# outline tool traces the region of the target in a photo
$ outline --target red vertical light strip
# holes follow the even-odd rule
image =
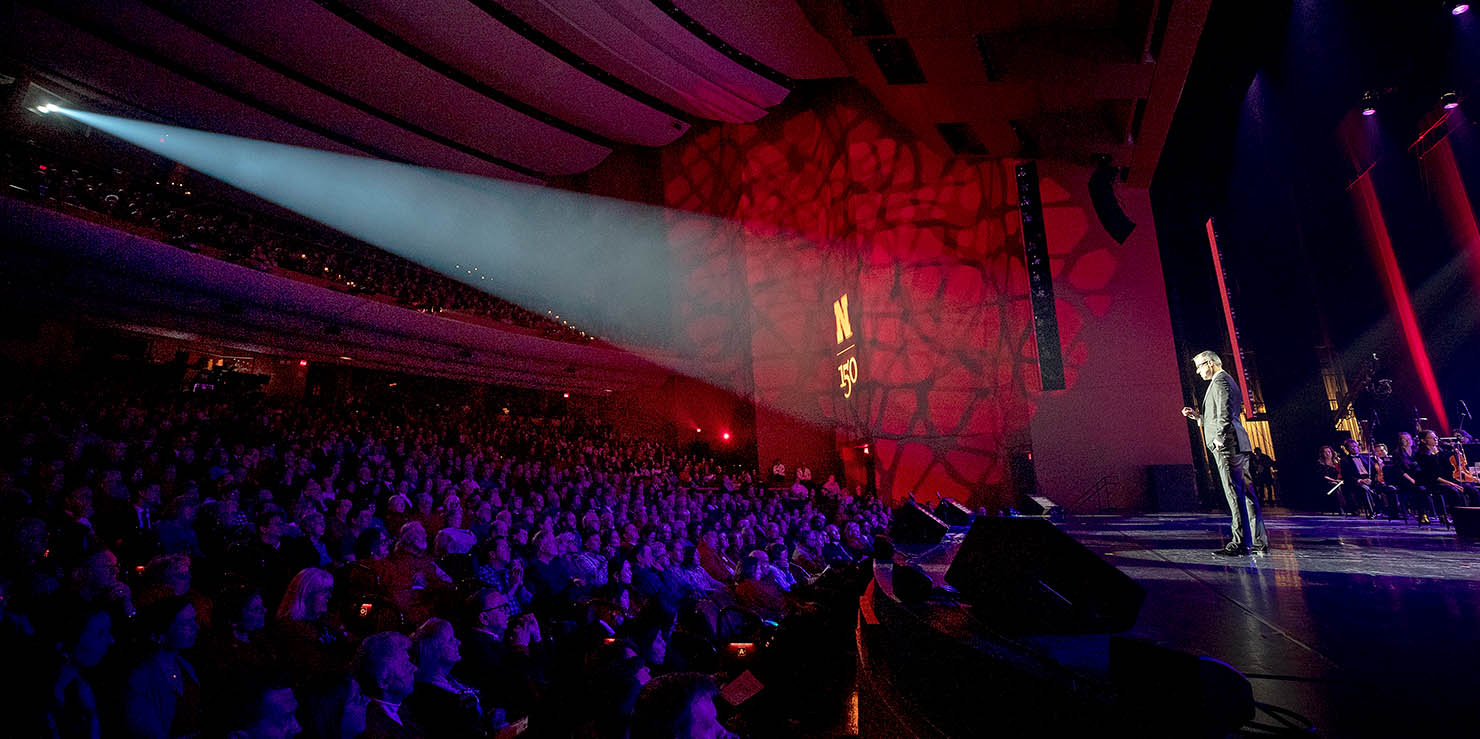
[[[1232,352],[1237,379],[1242,396],[1243,406],[1246,416],[1252,416],[1253,412],[1248,391],[1246,378],[1228,290],[1212,220],[1206,221],[1206,228],[1213,264]]]
[[[1388,288],[1390,302],[1398,317],[1404,340],[1412,357],[1418,377],[1432,409],[1432,417],[1446,435],[1449,430],[1449,424],[1428,354],[1424,344],[1408,291],[1395,254],[1371,177],[1365,175],[1353,184],[1352,191],[1357,199],[1357,205],[1374,248]]]
[[[1460,172],[1450,141],[1447,137],[1422,158],[1425,164],[1432,168],[1435,180],[1435,191],[1449,228],[1459,242],[1460,249],[1470,255],[1473,276],[1476,286],[1480,290],[1480,230],[1473,213],[1470,200]]]

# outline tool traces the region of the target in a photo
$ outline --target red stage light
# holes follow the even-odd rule
[[[570,394],[569,392],[565,392],[564,394],[563,392],[563,398],[568,399],[570,398]]]
[[[43,164],[38,166],[39,170],[43,171],[47,170],[47,166]]]
[[[308,365],[308,361],[306,360],[300,360],[298,364],[299,364],[300,367],[307,367]]]
[[[1352,189],[1362,216],[1385,279],[1389,300],[1397,315],[1399,326],[1424,393],[1430,405],[1436,429],[1447,434],[1450,427],[1446,409],[1441,398],[1436,378],[1421,332],[1411,298],[1402,273],[1371,177],[1364,175],[1357,180]]]
[[[731,439],[731,434],[728,432],[723,432],[721,436],[723,440],[728,441]]]

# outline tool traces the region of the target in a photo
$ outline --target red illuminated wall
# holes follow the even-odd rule
[[[913,493],[932,503],[936,492],[987,506],[1009,502],[1008,452],[1032,445],[1040,479],[1047,485],[1079,485],[1085,475],[1063,471],[1071,467],[1118,470],[1133,464],[1188,462],[1176,365],[1149,212],[1128,253],[1099,231],[1082,186],[1088,172],[1046,166],[1043,187],[1069,390],[1044,395],[1039,389],[1011,162],[947,159],[896,129],[865,94],[843,93],[802,111],[774,113],[757,124],[722,126],[698,132],[664,151],[662,171],[675,245],[677,316],[690,352],[725,368],[736,385],[754,391],[758,456],[767,463],[778,455],[788,462],[836,459],[836,438],[872,439],[880,490],[896,500]],[[861,381],[851,400],[843,401],[836,367],[832,302],[844,291],[859,310]],[[1173,435],[1171,444],[1152,443],[1152,453],[1128,452],[1146,441],[1118,441],[1131,428]],[[1131,378],[1140,390],[1130,394],[1112,384]],[[1170,409],[1171,419],[1141,417]],[[1120,294],[1129,285],[1133,297],[1122,305]]]

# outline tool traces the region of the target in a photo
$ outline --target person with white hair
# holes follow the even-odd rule
[[[1201,411],[1191,407],[1184,407],[1181,412],[1187,418],[1201,423],[1205,445],[1213,457],[1232,516],[1232,540],[1224,547],[1213,552],[1220,556],[1237,556],[1250,553],[1263,554],[1268,552],[1268,540],[1258,501],[1249,484],[1251,443],[1240,417],[1243,410],[1241,391],[1234,379],[1223,367],[1220,357],[1212,351],[1203,351],[1194,357],[1193,362],[1198,376],[1210,382]]]

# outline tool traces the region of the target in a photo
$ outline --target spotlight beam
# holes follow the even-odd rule
[[[49,105],[51,110],[91,126],[484,291],[537,311],[551,310],[593,335],[635,337],[644,343],[666,344],[670,330],[668,297],[670,239],[661,208],[456,173],[97,114]]]

